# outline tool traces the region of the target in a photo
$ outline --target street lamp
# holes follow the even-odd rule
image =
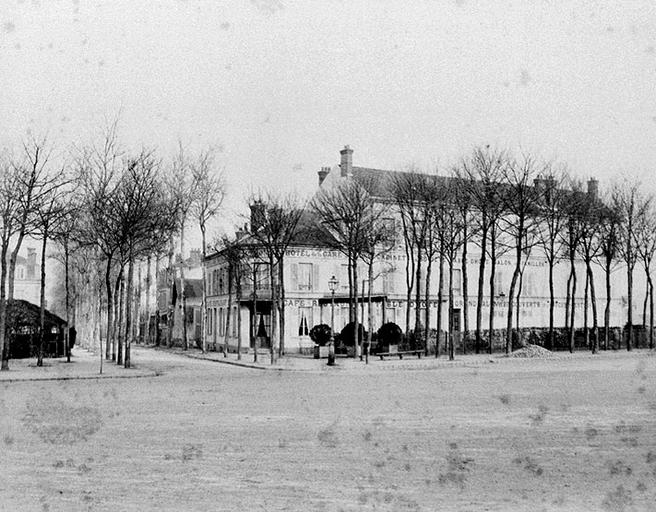
[[[331,334],[328,347],[328,365],[333,366],[335,363],[334,333],[334,300],[335,292],[339,283],[336,277],[333,275],[328,282],[329,289],[331,292]]]

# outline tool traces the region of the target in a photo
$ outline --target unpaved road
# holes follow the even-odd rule
[[[656,356],[628,357],[616,355],[594,359],[519,361],[480,367],[406,371],[297,373],[248,370],[136,348],[133,361],[164,372],[160,377],[119,380],[0,383],[0,511],[142,511],[146,510],[315,511],[429,511],[656,510]]]

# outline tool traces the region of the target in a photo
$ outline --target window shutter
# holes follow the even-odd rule
[[[298,266],[296,263],[292,263],[290,266],[291,282],[291,289],[294,290],[298,290]]]
[[[313,272],[312,281],[310,289],[313,291],[317,291],[321,289],[322,285],[319,280],[320,278],[319,265],[315,263],[314,265],[313,263]]]

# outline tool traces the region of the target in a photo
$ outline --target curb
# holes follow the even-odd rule
[[[27,382],[52,381],[84,380],[118,379],[130,379],[154,377],[160,376],[163,374],[153,371],[146,374],[128,375],[106,375],[104,374],[80,376],[43,377],[42,378],[36,377],[0,379],[0,384],[4,383]]]

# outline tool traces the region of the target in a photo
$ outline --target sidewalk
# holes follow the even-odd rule
[[[36,358],[9,360],[9,371],[0,371],[0,382],[65,380],[129,378],[151,377],[159,375],[155,371],[138,365],[136,367],[127,369],[112,362],[103,361],[103,373],[99,375],[100,357],[82,348],[74,347],[71,354],[71,363],[67,363],[65,357],[44,359],[44,366],[36,367]]]
[[[241,359],[237,359],[237,353],[230,353],[226,356],[220,352],[209,352],[203,353],[195,347],[184,350],[178,347],[171,348],[150,346],[150,348],[195,359],[260,370],[310,372],[323,372],[346,371],[371,372],[391,370],[424,370],[460,367],[477,368],[499,364],[517,364],[522,365],[529,362],[568,361],[574,360],[629,358],[655,356],[654,352],[646,349],[627,351],[614,351],[600,352],[594,355],[586,351],[581,351],[571,354],[567,352],[554,352],[547,358],[519,358],[507,357],[502,353],[488,354],[457,354],[452,362],[444,354],[438,358],[431,356],[426,357],[406,356],[401,360],[397,357],[387,357],[383,360],[374,355],[369,357],[369,364],[354,358],[337,357],[335,366],[327,366],[327,359],[315,359],[310,356],[291,354],[278,359],[275,364],[271,366],[269,353],[259,352],[257,363],[253,359],[253,354],[242,354]]]

